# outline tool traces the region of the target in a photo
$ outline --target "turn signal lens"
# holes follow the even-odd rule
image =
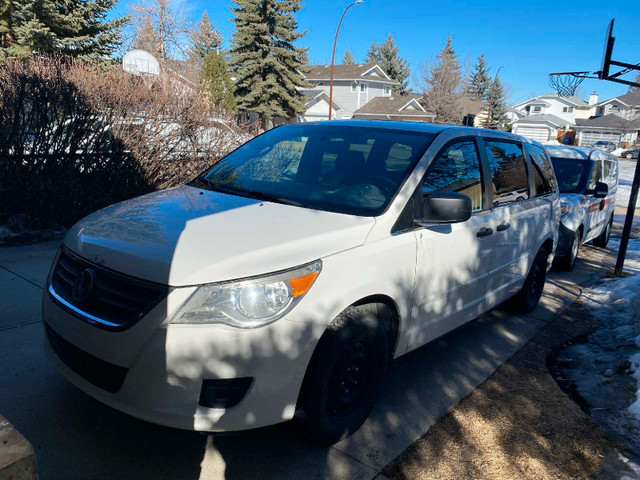
[[[292,288],[292,296],[295,298],[304,295],[314,283],[317,277],[319,272],[316,271],[304,276],[297,278],[289,280],[289,282]]]

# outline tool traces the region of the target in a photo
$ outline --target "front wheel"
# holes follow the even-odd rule
[[[633,154],[628,154],[627,153],[626,158],[631,160],[632,159],[634,158]]]
[[[376,402],[386,374],[389,356],[387,336],[379,321],[365,309],[356,307],[349,307],[335,319],[322,336],[315,350],[305,376],[296,411],[296,419],[306,435],[315,443],[322,445],[331,445],[357,431],[371,413]]]
[[[598,247],[602,248],[606,247],[610,238],[613,220],[613,216],[612,216],[601,234],[593,240],[593,244]]]
[[[522,313],[528,313],[534,310],[538,304],[542,294],[546,280],[548,254],[546,250],[541,248],[537,253],[526,278],[523,286],[519,292],[512,298],[511,303],[514,309]]]
[[[571,271],[574,267],[577,261],[578,256],[582,238],[581,230],[579,229],[574,232],[574,236],[571,241],[566,255],[559,261],[559,265],[563,270],[567,271]]]

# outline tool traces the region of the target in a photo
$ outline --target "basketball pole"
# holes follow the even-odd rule
[[[636,161],[636,165],[634,177],[631,189],[631,192],[624,225],[616,264],[614,272],[614,276],[620,276],[622,273],[632,227],[633,223],[639,187],[640,187],[640,157]]]

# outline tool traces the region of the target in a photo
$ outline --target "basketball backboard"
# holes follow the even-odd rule
[[[614,23],[615,19],[611,19],[605,35],[604,47],[600,69],[597,76],[601,79],[608,79],[609,77],[611,63],[611,59],[615,41],[615,37],[613,37],[613,33]]]

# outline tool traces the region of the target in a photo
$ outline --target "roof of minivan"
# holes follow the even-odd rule
[[[471,135],[476,135],[480,133],[494,137],[514,138],[526,143],[542,146],[541,144],[528,138],[497,130],[481,129],[473,127],[445,124],[434,124],[418,122],[400,121],[364,120],[332,120],[329,124],[339,126],[346,126],[376,128],[391,130],[419,132],[437,134],[443,131],[454,129],[458,130],[462,133],[467,132]],[[327,121],[306,122],[305,125],[327,125]]]
[[[565,146],[553,146],[545,146],[550,156],[571,159],[578,159],[580,160],[585,159],[589,160],[610,158],[608,159],[616,159],[616,157],[609,153],[597,149],[581,147]]]

